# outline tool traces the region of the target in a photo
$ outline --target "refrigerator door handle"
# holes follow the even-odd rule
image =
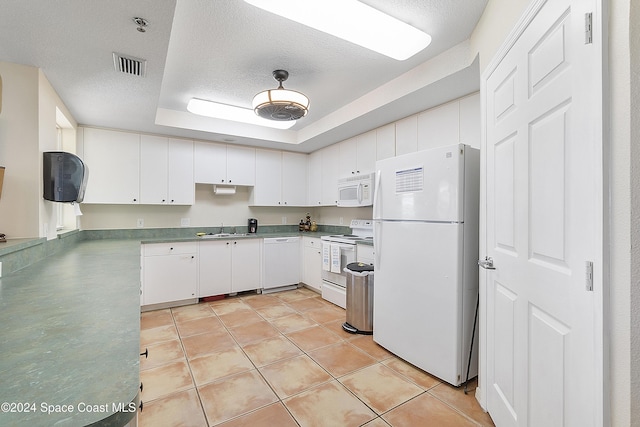
[[[378,266],[379,269],[380,262],[381,246],[379,242],[381,232],[381,228],[382,224],[378,221],[374,221],[374,266]]]
[[[380,204],[378,202],[380,188],[381,174],[381,170],[377,170],[376,173],[375,181],[375,185],[373,201],[374,212],[373,213],[373,219],[380,219],[379,212],[380,208]]]

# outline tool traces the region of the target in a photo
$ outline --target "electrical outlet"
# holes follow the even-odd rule
[[[282,216],[282,225],[286,225],[287,223],[287,218],[286,216]]]
[[[190,218],[181,218],[181,227],[189,227],[190,225]]]
[[[137,221],[137,227],[140,228],[144,227],[144,219],[142,218],[138,218]]]

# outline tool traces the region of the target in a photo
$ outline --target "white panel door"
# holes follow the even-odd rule
[[[140,204],[163,204],[167,202],[168,162],[168,138],[148,135],[140,135]]]
[[[200,241],[198,247],[199,260],[198,271],[198,296],[202,297],[228,294],[232,292],[232,241],[227,240],[223,241]]]
[[[227,145],[226,158],[227,181],[225,183],[236,185],[251,186],[255,185],[255,148]]]
[[[167,193],[167,203],[177,205],[193,205],[195,201],[194,169],[194,146],[192,140],[173,139],[169,139],[168,148],[168,170]]]
[[[485,156],[486,232],[482,246],[494,262],[495,270],[483,270],[481,285],[486,301],[486,352],[483,385],[487,408],[497,426],[603,426],[603,394],[602,227],[603,179],[602,170],[601,51],[598,20],[599,2],[583,0],[535,1],[518,27],[521,31],[498,63],[487,75],[484,84],[486,137]],[[594,42],[585,44],[585,12],[594,13]],[[593,291],[588,290],[586,263],[593,263]]]
[[[261,288],[261,251],[262,239],[248,239],[246,240],[239,240],[229,241],[232,246],[232,292],[237,292],[249,290],[253,290]]]
[[[300,153],[282,152],[282,199],[281,204],[289,206],[305,206],[307,203],[307,155]]]
[[[428,110],[418,115],[417,132],[418,139],[417,144],[418,151],[453,144],[460,142],[459,131],[459,112],[460,102],[457,100]]]
[[[197,141],[194,148],[195,152],[194,157],[194,178],[196,183],[215,184],[226,184],[227,172],[227,148],[225,144],[220,144]]]

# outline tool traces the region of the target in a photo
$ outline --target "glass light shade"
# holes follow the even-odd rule
[[[355,0],[244,0],[249,4],[312,28],[332,35],[377,52],[397,60],[405,60],[427,47],[431,42],[431,36],[408,24]]]
[[[288,129],[296,123],[295,120],[287,121],[273,121],[257,116],[252,109],[245,108],[194,98],[188,102],[187,109],[191,113],[214,118],[239,122],[280,129]]]
[[[280,105],[294,104],[305,111],[305,116],[309,106],[309,99],[303,94],[299,92],[282,88],[283,89],[273,89],[264,91],[257,94],[254,98],[252,104],[254,110],[262,105],[269,104],[282,104]]]

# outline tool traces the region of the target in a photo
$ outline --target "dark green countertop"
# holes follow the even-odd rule
[[[139,315],[140,239],[126,240],[93,240],[81,241],[70,249],[55,254],[0,279],[0,403],[9,402],[9,412],[4,404],[0,413],[0,425],[23,426],[82,426],[94,423],[105,426],[122,426],[135,414],[117,410],[119,405],[126,408],[131,401],[136,401],[139,384]]]

